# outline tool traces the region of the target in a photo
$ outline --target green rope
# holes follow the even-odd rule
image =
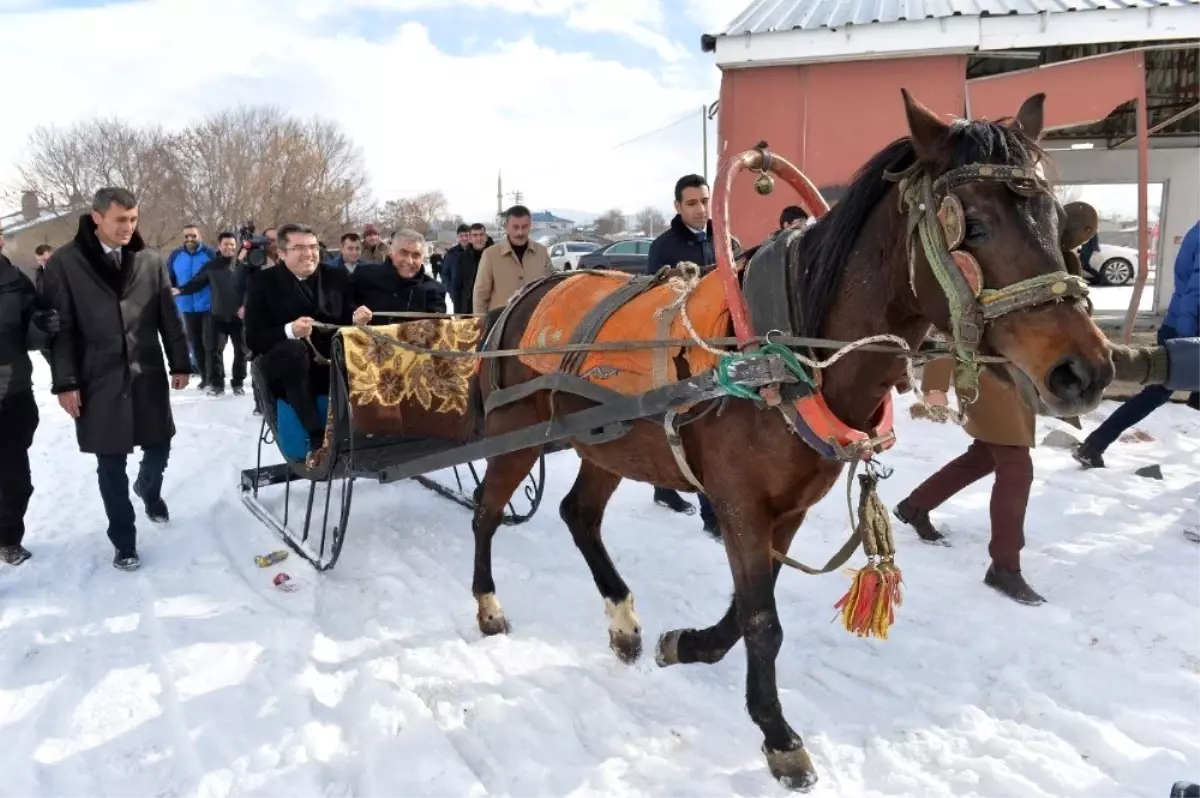
[[[721,358],[717,363],[716,376],[717,383],[729,396],[755,401],[762,401],[758,392],[734,382],[729,373],[730,368],[735,364],[749,360],[773,355],[779,357],[786,367],[800,381],[815,389],[815,383],[793,351],[778,343],[767,343],[755,352],[747,354],[732,354]]]

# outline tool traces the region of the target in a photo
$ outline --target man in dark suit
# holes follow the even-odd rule
[[[312,452],[319,450],[323,442],[325,423],[317,411],[316,396],[328,391],[329,363],[317,363],[317,354],[328,359],[334,331],[314,328],[314,322],[343,326],[368,323],[371,313],[365,308],[354,309],[348,271],[320,263],[320,247],[313,228],[298,224],[284,224],[277,229],[277,239],[281,267],[264,269],[251,277],[245,311],[246,344],[256,357],[257,366],[270,383],[272,391],[286,399],[309,434]]]
[[[416,231],[404,229],[393,234],[389,261],[381,264],[363,264],[351,277],[356,304],[364,306],[374,312],[393,312],[446,313],[446,292],[442,284],[425,273],[422,267],[425,247],[424,237]]]
[[[138,200],[127,189],[111,187],[96,191],[91,212],[80,217],[76,237],[53,253],[45,268],[45,296],[57,312],[62,326],[51,347],[52,390],[62,408],[74,419],[80,451],[97,454],[99,487],[108,519],[108,535],[116,551],[113,566],[126,571],[139,567],[135,521],[126,471],[127,456],[137,446],[144,452],[133,491],[142,501],[149,521],[168,522],[170,514],[161,494],[174,428],[169,391],[186,388],[191,370],[184,327],[176,307],[162,256],[146,247],[138,232]]]

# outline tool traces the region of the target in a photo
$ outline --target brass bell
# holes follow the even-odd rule
[[[755,189],[760,195],[765,196],[773,192],[775,182],[773,176],[763,171],[754,182]]]

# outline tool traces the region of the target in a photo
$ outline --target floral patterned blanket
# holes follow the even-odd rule
[[[427,349],[464,352],[477,350],[486,321],[481,318],[415,320],[372,328],[379,336],[357,328],[343,328],[340,333],[344,347],[352,428],[357,432],[393,436],[446,438],[465,443],[474,433],[474,423],[469,411],[468,386],[478,361],[473,358],[447,358],[413,352],[395,345],[386,339],[392,338]]]

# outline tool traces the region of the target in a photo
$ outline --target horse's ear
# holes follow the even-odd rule
[[[1035,141],[1039,139],[1043,131],[1044,123],[1044,111],[1045,93],[1038,93],[1028,98],[1021,106],[1014,120],[1014,126],[1023,131],[1027,136]]]
[[[1064,250],[1073,250],[1089,240],[1097,231],[1099,222],[1097,212],[1093,206],[1084,202],[1071,202],[1064,206],[1066,221],[1061,236],[1061,245]]]
[[[931,111],[913,97],[906,89],[901,88],[912,145],[919,160],[926,162],[934,162],[938,160],[947,140],[949,126],[943,122]]]

